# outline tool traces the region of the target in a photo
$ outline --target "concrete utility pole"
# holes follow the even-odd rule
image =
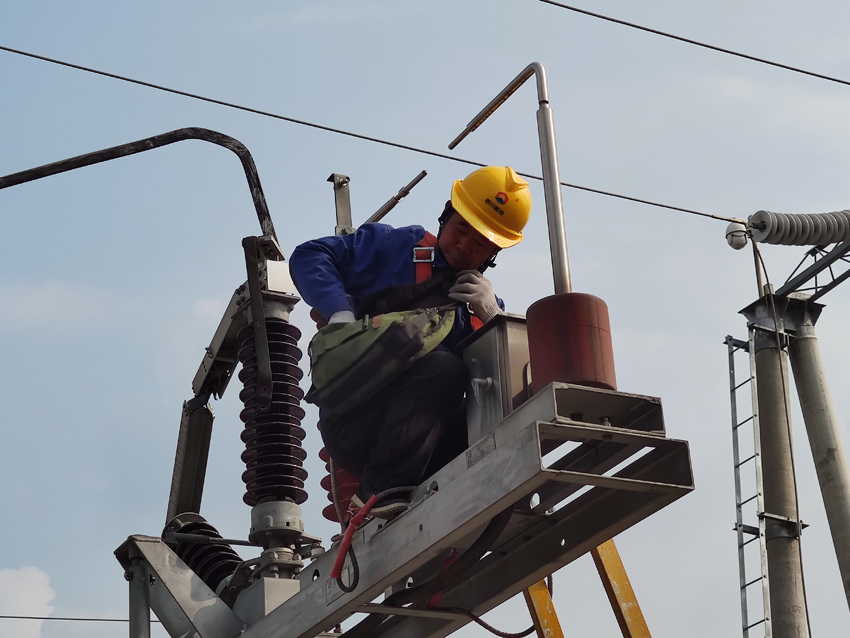
[[[795,323],[794,334],[789,347],[790,359],[830,529],[846,597],[850,606],[850,474],[838,423],[823,366],[820,349],[814,326],[823,307],[819,304],[791,298],[788,315]]]
[[[789,374],[783,321],[786,299],[771,295],[763,297],[742,311],[755,330],[755,360],[758,383],[758,409],[765,511],[761,515],[765,517],[770,606],[769,613],[773,638],[805,638],[807,634],[799,543],[798,514],[790,437]]]

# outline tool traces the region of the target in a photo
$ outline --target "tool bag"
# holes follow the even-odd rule
[[[307,401],[338,414],[347,412],[369,399],[415,361],[434,349],[449,334],[455,319],[455,305],[438,308],[427,308],[369,316],[353,322],[330,324],[320,329],[310,343],[309,350],[313,386],[305,397]]]

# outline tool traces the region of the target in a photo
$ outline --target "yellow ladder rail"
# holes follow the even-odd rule
[[[612,539],[590,551],[605,590],[624,638],[652,638],[615,544]],[[523,592],[538,638],[563,638],[564,635],[557,617],[549,590],[544,579],[533,585]]]

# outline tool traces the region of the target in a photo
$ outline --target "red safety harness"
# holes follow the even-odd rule
[[[426,230],[424,237],[413,248],[413,256],[412,260],[416,268],[416,283],[421,283],[431,278],[432,274],[432,269],[437,243],[437,237]],[[479,330],[483,325],[481,319],[473,315],[470,315],[471,323],[473,330]]]

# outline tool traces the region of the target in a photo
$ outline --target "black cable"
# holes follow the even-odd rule
[[[512,633],[501,631],[490,625],[478,616],[467,610],[456,607],[450,607],[448,608],[438,608],[441,610],[454,612],[466,616],[483,628],[501,638],[523,638],[532,634],[535,630],[534,624],[529,628],[521,632],[516,633]]]
[[[352,544],[347,549],[347,554],[352,566],[352,574],[351,585],[346,585],[341,578],[336,579],[336,583],[341,590],[346,593],[351,593],[357,588],[360,578],[360,573],[359,566]]]
[[[352,576],[350,585],[346,585],[341,577],[336,579],[336,583],[343,592],[350,593],[356,589],[359,583],[360,577],[359,565],[353,548],[353,544],[349,544],[346,550],[346,554],[350,560],[352,568]],[[377,494],[378,502],[382,499],[393,495],[406,493],[408,494],[415,490],[417,486],[399,486],[394,488],[390,488]],[[340,538],[344,537],[346,529]],[[353,524],[353,518],[349,525]],[[333,498],[337,498],[336,493]]]
[[[50,617],[34,616],[12,615],[0,615],[0,619],[30,620],[53,621],[69,621],[92,622],[115,622],[128,623],[129,619],[95,618],[67,617]],[[151,623],[160,623],[161,621],[155,619],[151,619]]]
[[[850,86],[850,81],[814,72],[728,49],[698,41],[612,17],[582,9],[551,0],[538,0],[544,3],[585,15],[650,33],[730,55],[746,59],[812,77]]]
[[[485,163],[453,156],[357,133],[314,123],[282,115],[179,90],[148,82],[95,69],[0,45],[0,50],[83,71],[206,102],[252,113],[362,140],[478,167],[486,166]],[[592,193],[704,217],[730,222],[735,222],[740,220],[710,214],[695,210],[661,203],[561,181],[560,184],[565,187]],[[530,173],[518,172],[522,177],[542,181],[542,177]]]

